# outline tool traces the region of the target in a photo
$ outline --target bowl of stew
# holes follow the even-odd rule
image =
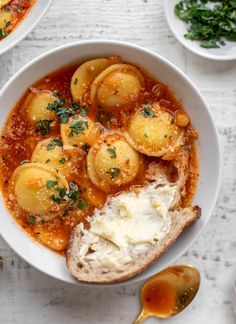
[[[40,56],[25,66],[9,80],[0,93],[0,107],[3,107],[0,118],[1,140],[1,195],[0,206],[1,222],[0,233],[9,245],[26,261],[41,271],[53,277],[69,283],[76,283],[68,271],[65,260],[66,251],[70,234],[74,227],[93,213],[94,208],[98,208],[104,204],[109,194],[115,194],[123,189],[110,189],[111,180],[118,179],[123,169],[112,168],[109,174],[97,175],[95,180],[89,181],[84,161],[92,143],[83,141],[90,126],[89,118],[106,127],[112,127],[118,132],[127,119],[134,100],[141,100],[144,107],[142,111],[142,117],[153,117],[153,110],[147,106],[150,101],[158,101],[167,112],[178,118],[181,127],[188,127],[187,132],[189,138],[194,138],[194,145],[189,144],[189,151],[192,158],[189,169],[191,174],[184,204],[194,203],[202,208],[202,217],[198,222],[185,231],[169,251],[143,273],[127,281],[133,283],[145,279],[173,262],[185,252],[194,241],[208,221],[215,205],[220,184],[221,167],[220,148],[217,132],[212,117],[202,96],[189,78],[175,66],[159,55],[141,47],[122,42],[104,40],[77,42],[54,49]],[[131,72],[126,79],[134,83],[134,88],[138,89],[141,82],[143,91],[136,90],[132,96],[119,97],[118,89],[108,100],[101,100],[100,104],[104,109],[99,113],[90,106],[89,93],[83,92],[83,99],[87,104],[80,104],[81,90],[96,71],[88,64],[94,59],[101,70],[108,68],[116,69],[121,63],[125,65],[125,71],[130,68]],[[28,174],[41,174],[46,184],[45,191],[41,191],[43,204],[37,204],[37,180],[29,180],[30,190],[21,188],[21,184],[28,181]],[[156,158],[145,158],[143,169],[148,168],[159,158],[156,153]],[[172,154],[167,153],[164,167],[171,168]],[[118,108],[119,117],[113,117],[111,107],[115,101]],[[140,185],[144,179],[140,176],[130,183],[134,186]],[[112,160],[117,153],[110,147],[106,152]],[[79,162],[70,158],[71,151],[82,157]],[[95,127],[90,141],[94,141],[100,130]],[[53,202],[53,210],[48,208],[48,198]],[[106,96],[106,85],[103,81],[102,93]],[[17,202],[13,194],[17,192],[18,198]],[[16,186],[12,188],[12,177]],[[174,120],[170,119],[170,125],[174,124]],[[147,136],[145,132],[143,146]],[[135,79],[133,73],[139,75]],[[136,171],[130,170],[129,175]],[[75,116],[79,110],[80,116]],[[167,140],[173,140],[171,135]],[[76,140],[80,136],[80,143]]]
[[[45,1],[43,0],[4,0],[0,2],[0,55],[7,51],[14,46],[26,36],[37,24],[50,7],[52,0]]]

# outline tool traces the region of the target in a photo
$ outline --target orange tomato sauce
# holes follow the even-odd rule
[[[21,161],[30,161],[32,153],[37,143],[43,139],[55,136],[60,138],[60,125],[58,121],[51,131],[49,135],[41,135],[29,121],[25,109],[24,103],[27,96],[30,92],[30,87],[14,107],[7,120],[1,135],[0,148],[0,175],[1,187],[5,202],[9,210],[19,225],[31,236],[42,243],[40,238],[42,230],[48,237],[48,241],[59,240],[61,244],[59,250],[55,247],[53,249],[65,255],[65,253],[69,237],[71,231],[78,223],[84,222],[86,226],[86,217],[93,214],[95,206],[103,206],[108,196],[101,190],[91,183],[87,173],[86,160],[87,153],[79,151],[80,157],[77,166],[69,176],[68,182],[72,181],[79,186],[82,199],[86,203],[86,207],[79,212],[69,211],[67,215],[62,215],[46,222],[31,224],[27,221],[28,213],[23,210],[12,197],[14,194],[11,189],[10,182],[11,176],[14,170],[20,165]],[[142,71],[145,79],[145,88],[143,89],[139,99],[139,105],[148,101],[154,101],[159,102],[174,115],[178,111],[184,109],[181,103],[175,99],[174,95],[168,87],[151,77],[144,71]],[[70,90],[70,84],[72,75],[78,67],[79,63],[66,66],[46,76],[32,86],[31,88],[56,92],[65,100],[66,104],[70,105],[73,101]],[[190,204],[196,188],[198,174],[197,157],[194,142],[194,130],[190,123],[185,133],[187,144],[186,149],[190,152],[189,171],[186,189],[186,195],[182,200],[182,205],[186,206]],[[137,108],[133,106],[114,114],[111,119],[102,113],[94,114],[88,100],[87,104],[87,113],[90,118],[98,120],[107,127],[113,130],[118,130],[125,129],[131,117]],[[153,163],[162,163],[169,174],[174,180],[175,176],[175,171],[173,171],[173,161],[164,161],[159,158],[143,156],[143,163],[139,173],[133,182],[112,192],[113,195],[136,186],[142,186],[148,183],[145,174],[148,167]]]

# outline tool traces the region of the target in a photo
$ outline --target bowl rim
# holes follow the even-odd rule
[[[168,0],[164,0],[164,6],[165,16],[169,27],[176,40],[185,48],[196,55],[213,61],[218,61],[223,62],[232,61],[236,60],[236,54],[232,55],[226,55],[218,56],[211,53],[203,52],[198,51],[195,47],[191,46],[191,42],[184,41],[184,40],[177,31],[174,27],[174,24],[171,23],[171,20],[169,12],[170,5]]]
[[[34,4],[23,20],[16,27],[5,39],[1,40],[1,43],[4,44],[4,41],[7,40],[11,39],[11,42],[5,46],[1,51],[0,47],[0,55],[4,54],[5,53],[14,47],[20,42],[36,27],[39,22],[43,17],[44,16],[51,5],[53,1],[54,0],[41,1],[43,0],[36,0]],[[35,19],[31,19],[31,15],[34,12],[35,8],[38,4],[39,2],[39,6],[42,3],[44,5],[43,10],[39,13]],[[31,25],[23,32],[19,35],[15,35],[15,31],[19,31],[22,27],[22,25],[28,21],[30,22],[30,20],[32,20]]]
[[[103,39],[98,40],[91,40],[77,41],[60,46],[43,53],[26,64],[15,73],[6,83],[0,91],[0,100],[5,91],[11,86],[12,82],[33,65],[39,62],[45,58],[63,50],[84,45],[115,45],[131,48],[131,49],[140,51],[161,61],[171,67],[177,73],[188,83],[189,83],[205,106],[205,111],[210,120],[216,141],[216,150],[217,154],[216,159],[218,163],[218,170],[214,198],[209,206],[208,218],[204,224],[202,224],[198,231],[194,236],[172,259],[172,263],[173,263],[186,252],[199,236],[209,221],[214,210],[219,193],[222,175],[222,155],[219,135],[211,113],[201,93],[200,92],[188,76],[172,63],[160,55],[152,51],[141,46],[122,41]],[[50,273],[46,270],[35,265],[28,256],[24,255],[24,251],[15,251],[15,247],[8,242],[7,238],[3,233],[1,225],[0,228],[0,235],[13,250],[23,259],[29,264],[41,272],[53,278],[55,278],[61,281],[82,286],[103,287],[109,287],[133,284],[137,284],[138,282],[143,281],[138,275],[126,281],[108,284],[94,284],[78,282],[79,281],[70,282],[61,278],[60,276]],[[9,217],[14,219],[10,212],[7,210]],[[15,222],[16,226],[20,226]],[[34,240],[31,237],[32,243]]]

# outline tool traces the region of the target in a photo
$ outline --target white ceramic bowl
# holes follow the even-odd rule
[[[220,150],[217,132],[207,106],[199,92],[193,84],[179,69],[159,55],[140,47],[125,43],[113,41],[87,41],[78,42],[63,46],[48,52],[35,59],[24,67],[11,78],[0,93],[0,106],[2,110],[0,116],[0,129],[2,128],[5,120],[19,98],[30,85],[52,71],[69,63],[94,57],[107,56],[113,54],[119,55],[126,61],[139,64],[162,82],[170,86],[174,91],[177,98],[181,99],[191,119],[199,134],[198,144],[200,165],[200,177],[195,198],[193,203],[202,206],[202,218],[184,233],[163,257],[141,274],[123,283],[133,283],[147,278],[172,263],[186,251],[196,238],[209,219],[215,205],[220,183],[221,165]],[[34,241],[17,225],[4,204],[2,197],[0,197],[0,233],[7,242],[23,259],[41,271],[51,276],[70,283],[76,282],[71,276],[65,264],[65,259]]]
[[[27,35],[37,24],[49,8],[52,2],[52,0],[36,0],[35,4],[32,8],[29,13],[21,23],[5,38],[0,41],[0,55],[12,48],[14,46],[24,38],[27,36]]]
[[[200,47],[200,41],[192,41],[185,38],[183,34],[186,34],[188,29],[188,25],[177,17],[174,12],[174,7],[181,0],[164,0],[165,12],[167,21],[172,32],[176,38],[181,44],[192,52],[203,57],[213,60],[222,61],[228,61],[236,59],[236,42],[226,41],[226,45],[216,49],[207,49]]]

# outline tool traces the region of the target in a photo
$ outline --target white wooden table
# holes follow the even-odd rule
[[[236,276],[236,89],[236,62],[218,63],[199,58],[182,48],[173,37],[167,25],[161,0],[69,0],[65,1],[55,0],[52,7],[45,17],[30,35],[12,50],[0,57],[0,87],[22,66],[38,55],[57,46],[77,40],[104,38],[129,41],[153,50],[169,59],[187,74],[201,90],[212,112],[221,136],[224,164],[223,180],[218,203],[210,222],[194,245],[178,262],[195,264],[200,270],[202,275],[202,284],[199,294],[190,307],[180,315],[162,323],[220,324],[232,324],[236,322],[232,309],[230,298],[232,281]],[[106,323],[131,323],[139,310],[139,288],[135,285],[126,287],[101,289],[81,288],[63,283],[48,277],[34,269],[17,256],[0,237],[0,256],[4,257],[0,265],[0,324],[23,324]],[[150,319],[146,323],[157,323],[157,319]]]

